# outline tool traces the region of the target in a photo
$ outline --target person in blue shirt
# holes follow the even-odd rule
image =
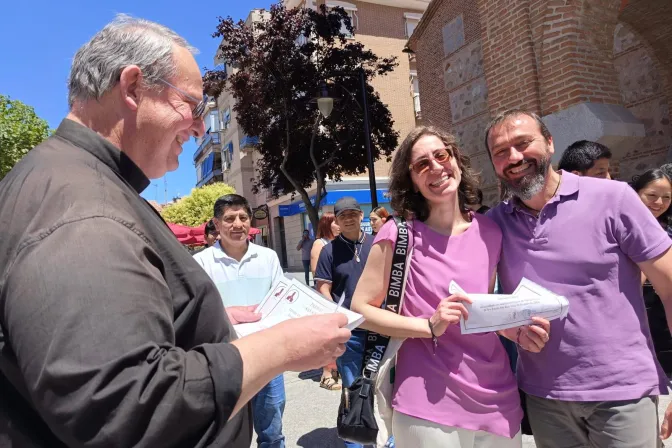
[[[349,309],[354,291],[364,269],[373,241],[373,236],[368,235],[361,230],[361,224],[363,217],[363,213],[357,201],[351,197],[343,197],[336,202],[334,209],[337,223],[341,231],[340,235],[323,248],[320,254],[315,275],[318,291],[329,299],[339,302],[340,298],[344,294],[343,306]],[[364,354],[366,331],[356,329],[347,343],[345,353],[337,359],[337,367],[342,379],[343,387],[350,387],[354,380],[361,373]],[[345,442],[346,447],[353,448],[362,446],[351,442]]]

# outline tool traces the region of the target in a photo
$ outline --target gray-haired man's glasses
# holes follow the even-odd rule
[[[201,100],[200,100],[192,96],[186,92],[168,82],[163,79],[159,79],[160,81],[179,92],[187,98],[197,103],[197,104],[192,110],[192,115],[193,119],[197,120],[203,117],[205,110],[207,101],[207,97],[205,94]]]

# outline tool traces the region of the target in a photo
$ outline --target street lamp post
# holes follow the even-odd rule
[[[364,134],[365,146],[367,154],[371,203],[373,209],[378,207],[376,182],[375,178],[374,163],[371,147],[371,139],[367,97],[366,92],[366,80],[365,71],[361,68],[359,75],[361,83],[362,97],[362,106],[364,122]],[[334,98],[329,96],[325,83],[322,83],[319,90],[319,95],[316,99],[317,105],[320,112],[327,119],[333,110]]]
[[[369,180],[372,209],[378,208],[377,195],[377,191],[374,168],[374,164],[371,146],[370,128],[369,123],[368,105],[366,91],[366,80],[364,70],[360,70],[360,74],[362,93],[363,110],[364,120],[365,144],[367,153],[368,161]]]

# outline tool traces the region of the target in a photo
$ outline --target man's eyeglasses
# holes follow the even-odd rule
[[[205,94],[201,100],[200,100],[192,96],[186,92],[168,82],[163,79],[158,79],[163,83],[179,92],[187,98],[198,104],[192,109],[192,116],[195,121],[203,117],[205,110],[207,101],[207,97]]]
[[[433,151],[433,157],[422,157],[417,160],[409,165],[409,169],[413,171],[418,175],[424,174],[426,172],[431,168],[431,160],[434,160],[438,163],[442,165],[448,163],[453,157],[451,148],[444,148]]]

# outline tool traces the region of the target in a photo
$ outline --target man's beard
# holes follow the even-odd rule
[[[507,190],[508,196],[514,196],[524,201],[531,199],[543,189],[550,164],[549,157],[543,157],[538,160],[525,160],[513,166],[518,166],[524,163],[535,163],[536,171],[521,178],[514,181],[501,177],[500,178]],[[509,166],[506,171],[513,167]]]

